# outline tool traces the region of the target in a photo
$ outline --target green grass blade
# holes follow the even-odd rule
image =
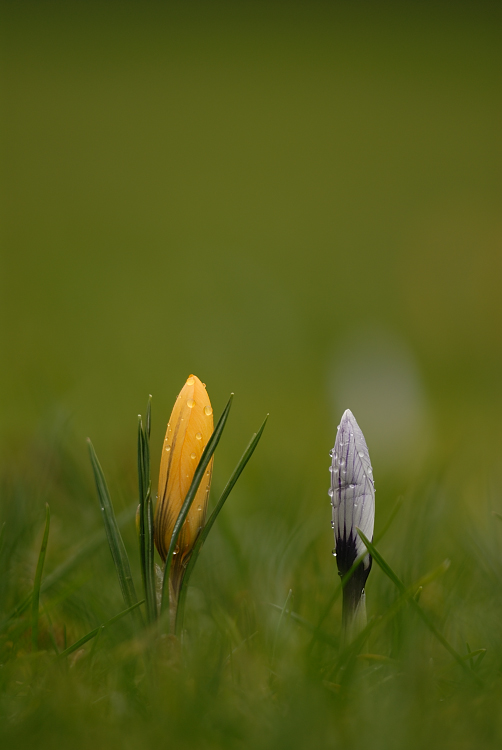
[[[288,595],[282,608],[280,612],[273,643],[272,650],[271,664],[273,669],[275,661],[275,657],[276,651],[280,630],[288,604],[290,600],[293,595],[292,589],[289,589]]]
[[[194,568],[203,545],[218,515],[246,465],[250,459],[260,440],[264,430],[268,418],[268,414],[258,432],[253,435],[248,445],[226,485],[211,515],[202,529],[196,541],[185,572],[180,590],[176,620],[176,634],[180,636],[183,626],[184,610],[189,580]]]
[[[38,633],[39,611],[40,592],[42,576],[46,553],[48,541],[50,525],[50,512],[49,505],[46,503],[46,513],[45,528],[40,551],[38,559],[34,582],[32,598],[32,646],[33,650],[38,650]]]
[[[147,405],[146,416],[146,435],[148,443],[149,443],[151,431],[151,404],[152,396],[150,393]]]
[[[76,642],[67,648],[58,655],[58,658],[63,658],[71,654],[97,635],[100,631],[116,622],[129,613],[137,609],[140,605],[144,603],[144,600],[141,600],[116,615],[109,620],[99,626],[88,633]]]
[[[168,585],[171,563],[173,554],[177,541],[179,533],[194,499],[207,466],[216,449],[226,424],[232,403],[233,398],[233,394],[231,394],[224,410],[204,450],[196,470],[191,484],[177,519],[174,527],[166,560],[164,571],[161,605],[161,612],[163,616],[168,617],[169,604]]]
[[[151,396],[147,406],[147,426],[145,431],[140,416],[138,422],[138,472],[140,519],[140,532],[139,537],[140,545],[140,557],[144,595],[146,603],[147,617],[149,623],[153,623],[157,618],[157,606],[155,585],[153,535],[153,517],[151,496],[149,434],[151,419]]]
[[[443,636],[435,626],[422,608],[415,599],[410,591],[401,580],[384,559],[376,548],[365,536],[359,529],[356,530],[364,543],[368,551],[379,566],[395,585],[402,594],[407,597],[411,605],[419,615],[429,629],[443,646],[467,673],[472,674],[464,659]]]
[[[61,580],[84,560],[88,560],[89,556],[106,540],[106,531],[102,528],[97,531],[72,555],[68,558],[43,579],[41,586],[40,592],[43,593]],[[0,625],[0,633],[10,621],[19,617],[28,609],[32,600],[32,591],[25,598],[8,616]],[[117,523],[119,528],[132,519],[136,510],[135,505],[121,512],[117,517]]]
[[[116,519],[105,478],[91,441],[88,439],[89,450],[106,533],[111,553],[115,564],[120,586],[126,607],[130,608],[137,603],[137,598],[128,557]],[[141,614],[137,612],[137,619],[141,623]]]
[[[326,633],[318,628],[313,624],[293,611],[290,611],[286,609],[285,614],[309,632],[316,635],[319,640],[332,647],[338,649],[339,645],[339,641],[335,638]],[[280,611],[283,609],[280,605],[270,603],[270,606]]]

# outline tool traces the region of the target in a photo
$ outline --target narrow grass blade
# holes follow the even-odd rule
[[[258,432],[253,435],[248,445],[226,485],[211,515],[202,529],[196,541],[185,572],[180,591],[178,605],[176,620],[176,634],[179,636],[183,628],[184,609],[188,587],[188,583],[203,545],[217,517],[246,465],[250,459],[260,440],[264,430],[268,418],[268,414]]]
[[[136,610],[140,605],[144,603],[144,600],[137,602],[125,610],[119,613],[103,624],[92,630],[76,642],[67,648],[58,655],[58,658],[62,658],[67,656],[77,650],[86,643],[100,633],[100,631],[116,622],[129,613]]]
[[[89,450],[106,533],[110,549],[115,565],[125,605],[130,608],[137,603],[137,598],[127,553],[118,527],[105,478],[91,441],[88,439]],[[139,612],[136,613],[138,622],[141,622],[141,616]]]
[[[81,546],[74,554],[69,557],[44,578],[41,585],[40,592],[43,593],[57,583],[91,555],[106,540],[106,534],[104,529],[99,529],[85,542]],[[26,598],[16,607],[0,625],[0,633],[10,621],[19,617],[28,609],[32,600],[32,592],[30,592]],[[132,519],[136,510],[135,504],[121,513],[117,517],[117,523],[119,528]]]
[[[286,609],[285,614],[298,624],[311,633],[315,633],[317,638],[322,642],[336,649],[339,647],[339,641],[323,631],[320,630],[313,624],[293,611],[290,611]],[[280,605],[270,603],[271,606],[280,611],[283,609]]]
[[[146,436],[149,443],[150,438],[151,428],[151,404],[152,396],[150,393],[147,405],[146,416]]]
[[[39,611],[40,592],[42,576],[46,553],[48,541],[50,525],[50,512],[49,505],[46,503],[46,515],[45,528],[40,551],[38,559],[34,582],[32,601],[32,650],[38,650],[38,633]]]
[[[153,517],[151,497],[150,460],[149,440],[151,417],[151,396],[147,406],[147,425],[144,431],[141,416],[138,421],[138,472],[140,519],[140,532],[139,537],[140,545],[140,557],[142,576],[148,623],[153,623],[157,618],[157,607],[155,585],[153,542]]]
[[[358,533],[372,557],[382,570],[390,579],[404,596],[407,597],[411,605],[437,639],[467,673],[472,674],[464,659],[451,645],[437,629],[428,616],[415,599],[410,591],[401,580],[384,559],[376,548],[365,536],[358,528]]]
[[[292,588],[290,589],[284,604],[281,610],[280,615],[278,621],[273,643],[271,663],[273,668],[275,660],[275,656],[277,644],[278,639],[280,630],[286,609],[289,602],[293,594]]]
[[[172,558],[177,541],[179,533],[194,499],[207,467],[216,449],[226,424],[232,403],[233,398],[233,394],[231,394],[226,406],[203,452],[187,494],[175,524],[172,535],[165,565],[162,591],[161,608],[162,615],[168,618],[169,602],[169,577]]]

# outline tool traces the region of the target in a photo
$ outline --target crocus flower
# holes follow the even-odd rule
[[[213,431],[213,412],[205,386],[195,375],[190,375],[176,400],[168,425],[162,451],[158,489],[158,499],[155,511],[154,526],[154,541],[160,556],[165,563],[174,526],[190,486],[203,451]],[[187,563],[198,535],[205,522],[212,472],[213,460],[211,459],[179,535],[170,570],[170,586],[174,601],[176,602]]]
[[[334,448],[331,452],[332,462],[330,469],[331,477],[331,486],[329,491],[332,507],[332,527],[334,531],[335,547],[333,552],[336,556],[339,575],[343,577],[350,569],[355,561],[367,551],[357,532],[358,527],[370,541],[373,537],[375,506],[375,492],[372,467],[367,446],[363,434],[350,410],[346,410],[343,415],[338,430]],[[346,638],[350,640],[366,624],[366,612],[364,587],[371,568],[372,558],[367,553],[363,560],[346,583],[343,590],[343,625]]]

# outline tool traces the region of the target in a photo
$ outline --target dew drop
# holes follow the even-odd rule
[[[187,379],[186,384],[189,385],[193,385],[194,383],[194,378],[195,377],[191,376]]]
[[[331,528],[334,529],[335,527],[335,522],[333,521],[331,521]]]
[[[200,504],[197,509],[199,512],[203,509],[202,508]]]
[[[172,449],[171,448],[169,445],[165,448],[166,452],[168,452]]]
[[[333,472],[333,468],[331,465],[329,468],[329,472],[331,473]]]
[[[370,467],[368,470],[368,474],[372,474],[372,470]]]
[[[206,384],[204,383],[202,383],[203,387],[206,388]]]
[[[333,495],[334,493],[332,488],[331,487],[328,491],[328,493],[329,497],[333,497]]]
[[[195,401],[193,399],[189,399],[188,401],[187,399],[187,405],[190,409],[194,407],[195,405]]]
[[[355,485],[353,484],[349,484],[349,487],[352,489],[354,489]]]
[[[329,456],[332,457],[333,457],[333,452],[334,454],[333,450],[330,450],[329,452]]]
[[[345,475],[347,473],[346,470],[342,470],[342,472],[341,473]]]
[[[204,412],[207,416],[211,416],[213,412],[211,406],[207,406],[204,408]]]
[[[333,469],[333,473],[336,474],[338,474],[339,469],[338,471],[338,469]]]
[[[201,440],[202,438],[202,434],[201,432],[197,432],[195,437],[196,437],[197,440]]]
[[[351,433],[350,431],[350,437],[353,437],[354,436],[352,431]]]
[[[195,452],[192,452],[191,455],[191,459],[195,459],[196,457],[196,456]]]
[[[345,459],[341,458],[343,459],[340,459],[340,466],[344,466],[345,464]]]
[[[337,556],[336,549],[337,548],[333,548],[332,553],[332,554],[335,558]]]
[[[364,453],[363,452],[359,452],[358,454],[360,458],[364,457]]]

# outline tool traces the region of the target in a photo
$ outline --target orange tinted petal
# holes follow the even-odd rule
[[[165,561],[175,523],[192,481],[195,471],[204,449],[213,431],[213,418],[211,404],[205,387],[196,376],[190,375],[176,400],[168,425],[162,451],[158,490],[158,498],[155,514],[155,543],[160,556]],[[183,570],[200,530],[205,521],[211,479],[213,459],[211,459],[182,529],[178,538],[178,543],[171,570],[174,585],[181,580]]]

